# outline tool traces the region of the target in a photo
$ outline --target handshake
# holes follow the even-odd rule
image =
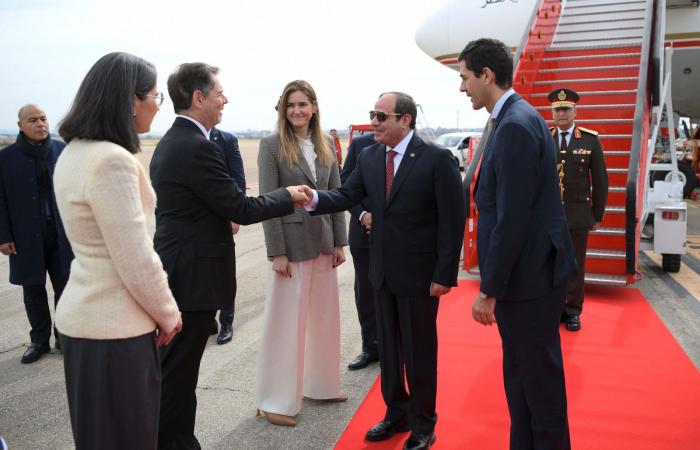
[[[313,191],[306,185],[300,185],[298,186],[290,186],[286,188],[290,194],[294,203],[295,208],[302,208],[310,203],[313,199]]]

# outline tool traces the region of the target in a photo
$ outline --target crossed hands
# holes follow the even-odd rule
[[[301,208],[305,206],[311,202],[313,198],[313,193],[311,189],[306,185],[300,185],[298,186],[290,186],[286,188],[290,194],[294,202],[295,208]]]

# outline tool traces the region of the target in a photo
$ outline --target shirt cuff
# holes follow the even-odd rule
[[[313,197],[311,201],[311,202],[304,206],[305,210],[308,211],[315,211],[319,200],[317,190],[313,189],[312,188]]]
[[[362,217],[368,212],[366,211],[362,211],[362,213],[360,213],[358,220],[360,223],[361,225],[362,223]]]

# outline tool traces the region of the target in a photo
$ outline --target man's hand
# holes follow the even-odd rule
[[[291,270],[291,266],[286,255],[279,255],[273,257],[272,266],[273,270],[279,275],[285,277],[292,277]]]
[[[593,231],[598,230],[600,228],[601,224],[600,222],[596,222],[591,226],[590,230]]]
[[[366,212],[362,215],[361,222],[362,224],[365,228],[367,234],[369,234],[371,230],[372,226],[372,216],[371,212]]]
[[[236,235],[238,232],[240,228],[240,224],[239,224],[232,222],[231,223],[231,230],[233,235]]]
[[[432,281],[429,290],[429,292],[430,296],[439,297],[448,293],[451,289],[451,287],[444,286],[440,284],[433,282]]]
[[[480,295],[478,295],[473,304],[472,309],[472,315],[474,320],[484,325],[491,325],[496,322],[494,311],[496,303],[496,297],[487,297],[485,298]]]
[[[173,329],[168,333],[163,332],[159,327],[157,330],[157,345],[158,347],[169,344],[175,336],[175,335],[181,331],[182,327],[182,318],[180,317],[177,323]]]
[[[336,268],[344,262],[346,261],[346,259],[343,248],[342,246],[336,246],[334,249],[332,256],[332,268]]]
[[[313,192],[308,186],[304,185],[298,186],[291,186],[286,188],[290,194],[294,203],[296,208],[301,208],[311,202],[313,198]]]
[[[1,244],[0,245],[0,253],[7,256],[11,255],[15,255],[17,254],[14,242],[9,242]]]

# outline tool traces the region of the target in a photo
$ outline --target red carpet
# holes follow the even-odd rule
[[[700,374],[638,290],[617,288],[588,288],[581,332],[571,333],[561,328],[568,396],[572,447],[576,450],[681,450],[700,449]],[[455,449],[503,450],[508,448],[509,421],[502,381],[500,340],[496,326],[487,328],[472,321],[470,307],[479,286],[475,281],[462,281],[459,287],[441,301],[438,320],[439,342],[437,441],[433,448]],[[365,431],[383,416],[385,410],[378,383],[375,383],[336,445],[336,449],[401,449],[407,433],[398,434],[385,443],[370,443],[363,440]]]

